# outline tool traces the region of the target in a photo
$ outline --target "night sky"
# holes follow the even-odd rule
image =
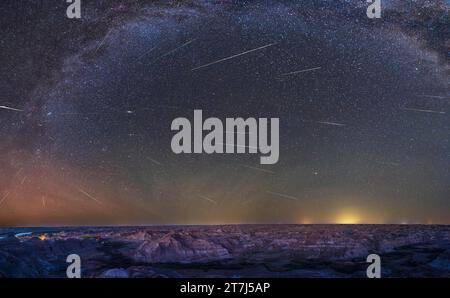
[[[450,223],[450,2],[446,0],[418,1],[382,0],[382,19],[368,19],[365,0],[332,1],[132,1],[82,0],[82,17],[78,20],[67,18],[65,0],[26,1],[22,0],[2,0],[0,4],[0,225],[44,225],[228,223]],[[202,109],[204,117],[280,118],[280,159],[275,165],[260,165],[258,154],[174,154],[171,149],[171,121],[178,117],[193,119],[193,109]]]

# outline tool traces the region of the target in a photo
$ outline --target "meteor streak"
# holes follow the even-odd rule
[[[87,197],[91,199],[100,205],[102,205],[102,202],[98,200],[88,193],[80,188],[77,187],[78,191],[80,192]]]
[[[305,69],[291,72],[280,74],[280,76],[286,76],[296,74],[307,72],[309,72],[321,69],[321,67],[315,67],[313,68]]]
[[[147,159],[154,163],[158,165],[163,165],[158,161],[149,157],[146,157],[146,159]]]
[[[237,57],[250,53],[256,51],[272,46],[276,44],[277,43],[272,43],[260,47],[242,52],[238,54],[223,58],[206,64],[191,69],[191,71],[193,71],[210,66],[221,62],[236,58]]]
[[[409,108],[408,108],[402,108],[402,110],[413,111],[417,112],[430,113],[445,114],[445,112],[443,111],[432,110],[426,109]]]
[[[266,191],[267,193],[278,196],[284,198],[297,201],[301,199],[298,198],[293,196],[288,195],[275,192],[270,191]]]
[[[188,41],[176,48],[169,51],[155,59],[151,64],[153,64],[160,60],[161,59],[171,54],[188,45],[194,41],[196,39],[191,39],[193,40]]]
[[[260,149],[257,147],[253,146],[241,145],[237,144],[223,143],[218,142],[217,144],[220,145],[230,146],[233,147],[248,148],[253,149]]]
[[[243,167],[259,171],[272,174],[275,174],[275,172],[270,170],[260,168],[246,165],[242,165]]]
[[[317,121],[317,123],[328,125],[335,126],[346,126],[346,124],[333,122],[323,121]]]
[[[437,99],[450,99],[450,97],[435,95],[427,95],[423,94],[421,95],[416,95],[419,97],[423,97]]]
[[[214,200],[208,197],[202,195],[198,196],[202,199],[203,199],[212,203],[217,204],[217,201]]]
[[[136,60],[140,60],[141,59],[145,56],[150,53],[155,49],[158,47],[156,46],[155,46],[151,48],[150,49],[138,57]]]
[[[2,198],[0,201],[0,205],[2,205],[4,201],[8,198],[9,194],[9,192],[7,192]]]
[[[102,40],[98,45],[96,49],[95,50],[96,53],[101,47],[104,43],[108,37],[112,30],[113,29],[110,29]]]
[[[22,112],[24,111],[20,109],[19,109],[6,106],[2,105],[0,105],[0,109],[4,109],[13,111]]]

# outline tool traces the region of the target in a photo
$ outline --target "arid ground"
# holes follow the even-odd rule
[[[0,277],[65,277],[68,264],[65,259],[71,254],[78,254],[81,259],[82,277],[361,277],[366,277],[366,257],[373,252],[381,256],[382,277],[450,277],[450,226],[434,225],[217,225],[213,226],[169,226],[113,227],[27,228],[0,228]]]

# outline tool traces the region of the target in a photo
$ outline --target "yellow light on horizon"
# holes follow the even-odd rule
[[[300,220],[300,224],[306,224],[304,225],[311,224],[313,223],[311,219],[309,218],[304,218]]]
[[[356,212],[348,211],[347,211],[340,213],[336,218],[336,223],[339,224],[357,224],[361,222],[361,220],[360,216],[357,215]]]

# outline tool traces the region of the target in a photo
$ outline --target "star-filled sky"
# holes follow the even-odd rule
[[[450,2],[446,0],[420,1],[382,0],[382,19],[368,19],[365,0],[332,1],[185,1],[83,0],[80,20],[66,18],[66,2],[62,0],[27,1],[23,0],[5,0],[0,3],[0,226],[31,225],[273,223],[450,223]],[[258,154],[174,154],[171,149],[171,121],[178,117],[193,118],[193,109],[202,109],[204,117],[280,118],[280,159],[275,165],[260,165]]]

